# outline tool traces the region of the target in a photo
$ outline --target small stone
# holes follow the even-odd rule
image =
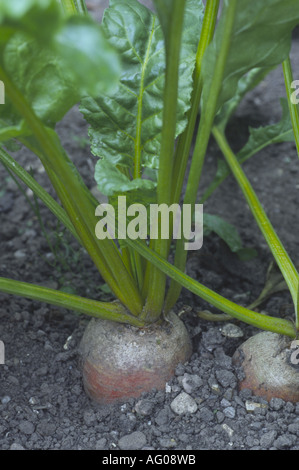
[[[160,437],[159,442],[162,447],[171,448],[175,447],[177,444],[177,442],[172,438],[161,438]]]
[[[272,398],[270,401],[270,408],[276,411],[280,410],[283,406],[285,402],[282,399],[278,398]]]
[[[280,436],[275,440],[273,444],[277,449],[282,450],[286,450],[290,448],[293,444],[293,443],[289,436],[285,435],[281,435],[283,436]]]
[[[24,250],[19,249],[21,250],[16,250],[16,253],[15,251],[14,256],[15,258],[20,260],[26,258],[27,255],[26,254],[24,251]]]
[[[234,432],[233,429],[228,426],[228,425],[224,423],[222,426],[222,427],[224,430],[229,436],[229,437],[233,437],[232,436]]]
[[[11,399],[11,397],[7,395],[6,395],[1,399],[1,403],[4,405],[8,403]]]
[[[197,375],[193,375],[186,373],[185,373],[181,380],[182,384],[183,387],[186,393],[189,394],[191,393],[196,389],[203,385],[203,382],[201,378]]]
[[[37,426],[37,431],[40,435],[45,436],[50,436],[54,434],[56,430],[56,425],[53,423],[49,422],[46,420],[42,420]]]
[[[231,338],[239,338],[244,336],[244,334],[240,327],[231,323],[228,323],[224,325],[220,330],[223,336]]]
[[[153,403],[149,400],[140,400],[136,403],[135,407],[135,411],[140,415],[144,416],[151,415],[151,414],[153,410]]]
[[[162,426],[168,423],[170,417],[171,411],[169,407],[167,406],[166,406],[158,412],[155,418],[155,422],[160,426]]]
[[[107,440],[106,438],[102,438],[97,441],[96,440],[95,449],[98,450],[104,450],[106,448]]]
[[[211,386],[211,388],[213,391],[214,392],[218,394],[222,391],[221,390],[218,383],[213,383],[209,386]]]
[[[252,412],[256,410],[256,409],[267,408],[267,405],[265,404],[254,402],[246,400],[245,405],[246,410],[250,412]]]
[[[229,387],[234,387],[236,384],[236,378],[234,374],[230,371],[226,370],[219,370],[217,371],[216,372],[216,377],[219,382],[222,386],[226,388]]]
[[[224,398],[220,401],[222,402],[220,402],[223,407],[227,407],[231,406],[230,400],[229,402],[226,398]]]
[[[293,434],[297,434],[295,435],[299,436],[299,422],[295,422],[288,425],[288,431]]]
[[[83,419],[85,424],[88,426],[92,425],[96,419],[96,416],[93,410],[86,410],[83,415]]]
[[[201,420],[207,423],[213,421],[214,417],[214,415],[212,411],[208,408],[206,407],[202,407],[200,410],[199,415],[200,413],[200,420]]]
[[[25,450],[23,446],[21,444],[17,443],[13,443],[10,447],[10,450]]]
[[[274,430],[267,432],[261,436],[260,443],[261,447],[266,448],[266,449],[272,446],[273,443],[276,438],[277,434],[278,433]]]
[[[24,433],[25,434],[30,435],[34,433],[35,428],[32,422],[25,420],[24,420],[20,422],[19,427],[20,431]]]
[[[189,413],[195,413],[197,410],[198,406],[194,399],[189,395],[185,392],[181,392],[171,403],[170,406],[173,412],[174,412],[179,415]]]
[[[229,418],[234,418],[236,413],[235,409],[231,406],[228,407],[223,410],[224,415]]]
[[[217,411],[216,416],[217,421],[219,424],[223,422],[225,418],[225,416],[221,411]]]
[[[35,405],[38,404],[38,399],[34,397],[30,397],[29,402],[31,405]]]
[[[118,444],[121,450],[138,450],[143,448],[146,444],[146,437],[143,432],[137,431],[133,432],[133,433],[126,435],[119,439]]]

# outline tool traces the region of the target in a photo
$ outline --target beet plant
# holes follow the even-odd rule
[[[89,299],[17,280],[0,278],[0,291],[29,298],[83,313],[92,317],[80,345],[80,358],[85,388],[89,396],[104,404],[137,396],[154,387],[162,389],[171,377],[177,364],[188,360],[192,352],[191,342],[183,322],[172,311],[184,287],[229,316],[264,330],[279,340],[277,349],[285,352],[283,369],[291,370],[291,385],[274,385],[273,395],[298,401],[299,379],[289,360],[291,345],[299,330],[298,307],[298,273],[270,222],[242,168],[242,163],[267,145],[294,139],[299,149],[298,108],[291,98],[294,84],[289,56],[292,31],[299,22],[298,0],[261,0],[255,4],[242,0],[227,0],[219,12],[219,0],[207,0],[205,6],[201,0],[154,0],[155,13],[136,0],[111,0],[100,26],[90,17],[83,0],[23,0],[8,0],[0,4],[0,79],[5,87],[5,103],[0,108],[0,161],[33,191],[85,249],[99,272],[99,283],[106,282],[116,299],[111,302]],[[206,198],[231,171],[238,183],[291,293],[294,304],[294,321],[262,314],[234,303],[201,284],[185,273],[190,238],[183,226],[187,220],[197,222],[197,200],[205,155],[212,136],[225,157]],[[280,123],[253,130],[247,143],[238,155],[234,154],[226,138],[226,126],[245,94],[255,87],[273,68],[281,65],[285,76],[287,100],[283,101],[283,116]],[[87,186],[59,140],[55,126],[76,103],[88,124],[91,150],[96,159],[94,176],[101,193],[107,197],[108,204],[100,205]],[[56,200],[11,156],[17,142],[26,147],[41,161],[56,193]],[[262,393],[263,373],[257,385],[248,380],[245,386],[252,386],[256,393]],[[196,247],[200,246],[200,223],[195,224],[198,230],[191,231]],[[237,351],[235,360],[242,363],[246,348]],[[154,221],[149,217],[149,210],[154,206],[158,210]],[[255,346],[250,352],[251,363],[259,349]],[[178,224],[176,217],[180,203],[183,208]],[[169,232],[166,237],[164,227],[166,213]],[[271,383],[265,384],[268,399]],[[174,255],[174,263],[169,262],[170,253]],[[191,153],[192,138],[196,144]],[[175,236],[175,228],[181,236]]]

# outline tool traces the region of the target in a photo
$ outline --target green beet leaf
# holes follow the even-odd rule
[[[165,49],[163,31],[157,16],[136,0],[111,0],[109,8],[104,12],[103,25],[107,39],[119,52],[122,58],[122,67],[121,78],[115,91],[101,95],[94,99],[90,97],[82,99],[81,111],[90,125],[91,148],[94,155],[100,157],[95,175],[100,191],[107,195],[116,194],[125,191],[139,192],[142,201],[144,189],[154,188],[155,182],[141,179],[137,182],[133,180],[135,156],[140,155],[142,168],[158,169],[161,140],[165,75]],[[194,68],[198,41],[200,35],[203,13],[202,3],[194,0],[187,0],[180,67],[179,93],[176,134],[179,135],[186,127],[186,113],[189,107],[192,88],[192,73]],[[112,165],[114,168],[114,178],[112,178]]]
[[[46,0],[39,2],[25,0],[19,13],[16,5],[21,2],[12,1],[0,6],[0,36],[2,30],[11,31],[11,35],[6,35],[6,42],[1,41],[0,52],[0,60],[7,74],[29,103],[39,118],[49,127],[54,127],[73,106],[86,94],[95,95],[100,92],[111,90],[119,80],[120,61],[117,53],[105,38],[101,26],[89,17],[85,16],[64,16],[61,8],[57,6],[56,0]],[[1,108],[1,122],[0,141],[26,134],[26,129],[17,113],[11,107],[9,96],[6,96],[6,103]],[[48,31],[47,35],[41,35],[44,25]]]
[[[215,123],[217,127],[224,131],[230,119],[247,93],[255,88],[265,77],[273,68],[272,67],[268,68],[261,67],[250,70],[246,75],[241,77],[239,81],[234,95],[231,99],[224,103],[216,117]]]
[[[256,2],[251,2],[247,0],[238,0],[231,36],[229,52],[225,67],[221,90],[218,97],[217,110],[235,95],[239,79],[254,68],[271,68],[281,63],[288,56],[291,45],[291,32],[299,21],[299,15],[298,0],[260,0]],[[204,84],[202,101],[203,113],[205,107],[209,107],[208,98],[211,80],[214,73],[216,61],[220,50],[227,12],[228,0],[224,4],[225,10],[220,20],[213,40],[206,52],[203,63],[203,74]]]
[[[17,31],[21,31],[33,35],[41,40],[48,42],[49,38],[52,37],[54,30],[60,28],[62,21],[62,11],[57,1],[51,0],[43,0],[39,1],[33,0],[10,0],[0,2],[0,43],[5,40],[6,40]]]
[[[239,161],[243,162],[264,148],[272,144],[294,141],[294,135],[291,118],[288,107],[288,103],[286,99],[281,99],[282,113],[282,117],[280,121],[274,124],[257,128],[249,128],[250,136],[247,143],[240,151],[237,156]]]

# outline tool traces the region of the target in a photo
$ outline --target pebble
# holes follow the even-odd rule
[[[246,410],[250,412],[252,412],[256,410],[256,409],[267,408],[267,405],[265,404],[254,402],[246,400],[245,405]]]
[[[11,399],[11,397],[7,395],[6,395],[1,399],[1,403],[4,405],[8,403]]]
[[[203,380],[197,375],[192,375],[187,373],[186,372],[182,378],[181,377],[181,382],[185,392],[188,394],[192,393],[196,389],[203,385]]]
[[[225,422],[222,426],[222,427],[224,430],[229,436],[229,437],[233,437],[232,436],[234,432],[233,429],[229,427]]]
[[[298,437],[299,435],[299,422],[295,422],[288,425],[288,430],[289,432],[297,435]]]
[[[153,410],[154,404],[149,400],[140,400],[136,403],[135,408],[135,410],[137,414],[144,416],[147,416],[151,414]]]
[[[228,323],[221,327],[221,332],[223,336],[231,338],[239,338],[244,336],[244,334],[240,327],[231,323]]]
[[[37,431],[40,435],[45,436],[50,436],[54,434],[56,430],[56,426],[54,423],[48,422],[48,420],[44,419],[46,420],[42,420],[37,426]]]
[[[206,422],[206,423],[211,422],[212,422],[214,418],[214,414],[213,413],[210,409],[206,407],[202,407],[199,414],[200,416],[200,420]]]
[[[198,406],[194,399],[188,394],[185,392],[181,392],[180,394],[176,396],[174,400],[171,402],[170,406],[173,412],[179,415],[185,414],[188,413],[195,413],[197,410]]]
[[[236,413],[235,409],[231,406],[228,407],[223,410],[223,414],[227,417],[230,418],[234,418],[236,414]]]
[[[261,447],[266,448],[267,448],[271,447],[277,435],[277,431],[274,430],[264,433],[260,439],[260,443]]]
[[[216,373],[216,377],[220,384],[221,385],[225,388],[230,387],[235,387],[237,382],[236,379],[235,375],[230,371],[226,370],[217,370]]]
[[[107,440],[106,438],[100,438],[97,442],[96,440],[95,449],[98,450],[104,450],[106,448]]]
[[[146,444],[146,437],[144,433],[140,431],[136,431],[132,433],[127,435],[126,435],[119,439],[118,444],[121,450],[139,450],[143,448]]]
[[[272,398],[270,401],[270,408],[276,411],[280,410],[283,406],[285,402],[282,399],[278,398]]]
[[[27,255],[26,254],[24,251],[25,250],[18,249],[20,250],[16,250],[14,254],[14,257],[17,259],[22,259],[26,258]]]
[[[25,434],[30,435],[34,433],[35,427],[32,422],[25,420],[24,420],[20,422],[19,426],[19,430]]]
[[[273,444],[277,449],[282,450],[286,450],[294,444],[288,435],[281,435],[275,440]]]
[[[161,447],[170,448],[176,447],[177,443],[174,439],[170,438],[160,438],[159,441]]]
[[[95,421],[96,420],[96,416],[93,410],[86,410],[83,415],[83,419],[85,424],[88,426],[92,425]]]
[[[10,450],[25,450],[25,449],[21,444],[17,443],[13,443],[10,447]]]

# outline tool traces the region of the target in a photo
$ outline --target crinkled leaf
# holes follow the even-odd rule
[[[114,165],[110,161],[105,159],[102,159],[97,161],[95,172],[95,179],[101,181],[101,185],[102,193],[108,196],[111,196],[117,192],[124,193],[124,192],[133,191],[141,189],[143,191],[147,190],[151,191],[156,187],[156,183],[148,179],[144,180],[140,178],[138,178],[131,180]]]
[[[236,13],[232,30],[229,52],[225,67],[221,90],[218,99],[217,110],[235,95],[238,83],[241,77],[254,68],[266,68],[273,67],[279,64],[288,56],[291,45],[291,32],[299,21],[299,15],[298,0],[260,0],[256,2],[251,2],[247,0],[237,0]],[[221,45],[227,12],[228,0],[224,5],[224,11],[215,33],[215,37],[206,52],[203,63],[203,74],[204,84],[202,105],[203,109],[209,105],[208,101],[211,79],[214,73],[215,65]]]
[[[94,99],[89,97],[82,100],[81,110],[90,125],[91,148],[94,155],[107,160],[112,164],[124,167],[133,174],[135,154],[141,151],[141,162],[143,168],[158,168],[160,151],[163,110],[163,99],[165,76],[165,52],[163,32],[157,16],[136,0],[111,0],[110,7],[104,12],[103,25],[108,40],[121,53],[123,64],[121,76],[117,89],[113,93],[102,95]],[[187,0],[180,67],[179,93],[176,135],[180,134],[186,126],[186,118],[185,114],[188,109],[192,87],[192,74],[195,63],[196,51],[202,23],[203,9],[202,3],[196,0]],[[101,192],[106,191],[100,177],[96,177]]]
[[[64,66],[64,62],[59,56],[55,55],[51,49],[47,47],[41,47],[37,40],[29,38],[21,32],[13,36],[6,46],[4,56],[4,62],[6,70],[15,84],[26,98],[39,118],[45,123],[52,126],[61,119],[68,110],[79,100],[80,96],[73,80],[71,71]],[[13,111],[11,107],[6,111],[4,108],[4,117],[7,113],[11,118]],[[17,122],[19,116],[15,115],[14,122]],[[7,99],[8,107],[10,103]]]
[[[257,128],[249,128],[250,134],[249,140],[246,144],[240,151],[237,156],[239,161],[243,162],[267,146],[272,144],[286,142],[290,142],[294,141],[294,135],[291,118],[289,111],[287,99],[281,99],[282,113],[282,117],[281,121],[275,124]]]

